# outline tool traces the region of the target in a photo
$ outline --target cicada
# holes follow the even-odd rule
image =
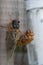
[[[24,33],[21,32],[19,23],[21,22],[17,20],[11,20],[11,21],[8,26],[8,29],[6,33],[6,42],[7,54],[8,56],[12,56],[17,46],[22,47],[20,46],[24,47],[28,44],[34,39],[34,35],[32,31],[31,33],[31,30],[28,30]]]

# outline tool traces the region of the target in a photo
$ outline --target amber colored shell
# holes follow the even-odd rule
[[[22,35],[22,38],[17,41],[17,45],[21,45],[19,46],[24,45],[30,44],[30,42],[34,39],[34,35],[33,32],[27,31],[24,33],[26,35]],[[25,37],[23,37],[23,36],[24,36]]]

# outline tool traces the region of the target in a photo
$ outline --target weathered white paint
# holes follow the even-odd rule
[[[28,29],[32,30],[34,33],[34,40],[31,42],[32,43],[27,46],[28,54],[29,64],[33,65],[36,64],[37,64],[37,57],[36,48],[36,44],[37,34],[36,30],[37,32],[37,25],[35,24],[37,24],[36,20],[37,22],[36,15],[36,10],[33,11],[29,11],[27,15],[28,17]],[[35,26],[35,27],[34,28],[34,26]]]
[[[30,9],[39,8],[43,7],[43,0],[27,0],[26,3],[26,10]]]
[[[32,54],[32,52],[33,50],[29,49],[29,48],[31,45],[35,45],[35,48],[34,48],[36,52],[36,57],[37,57],[37,60],[35,61],[35,64],[37,65],[38,64],[38,65],[43,65],[43,4],[42,3],[43,3],[43,0],[27,0],[27,2],[28,4],[27,4],[27,8],[25,9],[30,10],[28,11],[27,16],[28,16],[28,25],[29,27],[28,28],[30,28],[34,32],[34,39],[33,42],[31,42],[31,45],[29,45],[27,48],[28,48],[28,58],[30,61],[29,62],[31,65],[34,64],[34,60],[33,59],[34,59],[34,56],[30,54]],[[32,51],[30,52],[30,50]],[[38,8],[40,8],[38,9]],[[35,9],[34,9],[35,8]],[[30,52],[30,53],[29,52]],[[30,55],[31,55],[31,56]]]

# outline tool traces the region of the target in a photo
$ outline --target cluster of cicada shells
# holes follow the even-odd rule
[[[17,45],[21,46],[29,44],[34,38],[34,36],[33,32],[32,32],[29,30],[27,30],[19,39],[17,42]]]

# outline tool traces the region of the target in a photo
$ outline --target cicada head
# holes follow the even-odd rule
[[[12,25],[14,29],[19,29],[19,25],[20,21],[14,20],[12,20]]]

